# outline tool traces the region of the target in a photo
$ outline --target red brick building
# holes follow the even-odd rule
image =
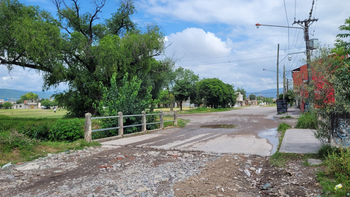
[[[297,101],[301,111],[304,112],[306,103],[305,104],[305,99],[308,98],[308,92],[306,88],[308,83],[308,73],[307,66],[306,64],[292,71],[292,73],[294,90],[296,94],[301,96],[297,96],[295,97],[299,100]],[[317,99],[321,99],[319,94],[318,96],[317,93],[321,92],[325,94],[326,98],[322,102],[326,104],[335,102],[334,95],[334,90],[331,85],[331,84],[324,80],[324,76],[321,75],[321,73],[316,73],[313,69],[312,72],[312,79],[315,83],[315,98]],[[315,105],[315,107],[319,107],[317,106]]]

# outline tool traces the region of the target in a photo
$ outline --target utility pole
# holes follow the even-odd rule
[[[303,28],[304,32],[304,37],[306,45],[307,66],[308,72],[308,83],[309,85],[312,79],[312,73],[310,63],[311,62],[310,57],[310,52],[311,46],[310,48],[309,30],[309,26],[314,22],[319,20],[317,19],[311,19],[312,15],[313,8],[314,4],[314,0],[312,2],[312,6],[309,14],[309,18],[302,21],[298,20],[299,21],[294,21],[293,24],[298,24]]]
[[[283,99],[285,99],[285,91],[286,93],[285,89],[286,85],[285,87],[285,66],[284,64],[283,73]]]
[[[277,96],[276,98],[278,101],[279,97],[279,45],[278,43],[277,56]]]

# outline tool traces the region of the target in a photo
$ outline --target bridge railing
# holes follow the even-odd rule
[[[122,112],[118,112],[118,116],[93,117],[91,117],[91,113],[86,113],[85,116],[85,134],[84,138],[87,142],[91,142],[92,140],[92,132],[96,132],[109,130],[113,130],[118,129],[118,137],[123,137],[124,133],[124,128],[142,126],[141,132],[146,133],[147,129],[147,125],[156,124],[160,124],[160,129],[164,129],[164,123],[170,122],[174,122],[175,127],[177,124],[177,111],[174,111],[174,120],[164,121],[164,114],[162,110],[160,113],[145,114],[147,113],[143,110],[141,114],[129,115],[123,115],[123,113]],[[118,118],[118,127],[103,128],[99,129],[92,130],[91,121],[91,120],[98,119],[106,119],[108,118]],[[142,123],[140,124],[128,125],[123,126],[124,120],[124,118],[129,117],[139,117],[141,116],[142,118]],[[159,122],[147,122],[146,116],[150,116],[151,115],[159,115]]]

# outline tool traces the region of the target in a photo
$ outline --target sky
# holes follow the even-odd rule
[[[270,89],[276,89],[277,85],[276,79],[277,45],[280,44],[280,62],[279,87],[282,87],[282,76],[283,66],[285,66],[287,78],[291,79],[291,71],[305,64],[305,44],[303,36],[303,30],[263,26],[256,28],[255,23],[274,25],[278,25],[298,27],[297,23],[292,25],[294,19],[301,20],[307,19],[312,5],[312,0],[195,0],[139,0],[135,2],[137,13],[131,17],[141,28],[150,23],[155,23],[160,27],[166,38],[166,48],[164,52],[159,58],[172,57],[176,62],[176,66],[190,69],[201,78],[218,78],[226,83],[232,84],[236,87],[242,87],[249,93]],[[341,33],[338,29],[350,15],[348,11],[350,0],[315,0],[312,17],[320,19],[310,26],[310,38],[318,38],[321,46],[333,47],[337,34]],[[34,70],[17,68],[9,73],[4,65],[0,65],[0,88],[14,89],[28,91],[41,91],[43,82],[41,75]],[[56,16],[56,10],[51,0],[19,0],[26,5],[36,5]],[[118,9],[119,1],[113,0],[107,0],[107,4],[99,15],[99,23],[108,18]],[[84,11],[92,11],[93,6],[90,1],[79,0],[80,4]],[[62,83],[58,88],[50,91],[62,91],[68,86]],[[292,60],[288,62],[287,53],[302,52],[292,55]]]

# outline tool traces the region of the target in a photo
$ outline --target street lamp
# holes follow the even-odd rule
[[[288,26],[274,25],[261,24],[257,23],[256,25],[257,29],[261,26],[265,26],[276,27],[288,28],[303,29],[302,27],[298,27]]]

